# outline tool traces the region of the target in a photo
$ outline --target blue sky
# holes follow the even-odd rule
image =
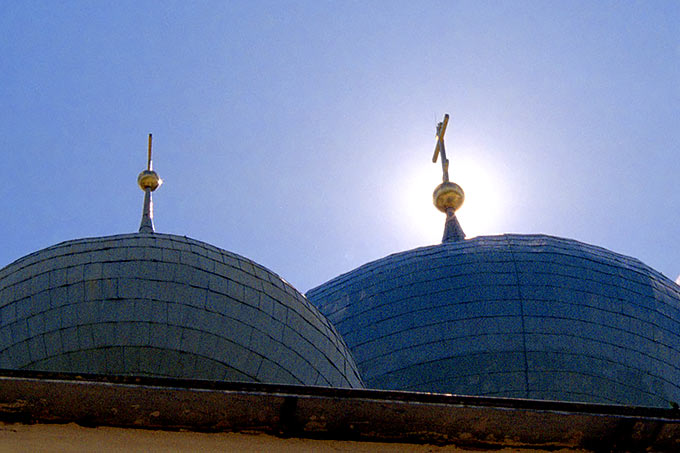
[[[673,1],[402,2],[398,1],[291,2],[51,1],[37,2],[0,0],[0,198],[1,267],[30,252],[65,240],[138,231],[143,197],[135,178],[145,165],[147,133],[154,133],[154,166],[166,183],[154,194],[156,230],[193,237],[248,257],[268,267],[304,291],[368,261],[392,253],[440,241],[444,219],[431,205],[431,192],[441,179],[440,167],[431,163],[436,122],[447,112],[452,114],[446,140],[453,180],[461,183],[468,199],[458,215],[468,236],[506,233],[543,233],[576,239],[636,257],[675,280],[680,270],[680,3]]]

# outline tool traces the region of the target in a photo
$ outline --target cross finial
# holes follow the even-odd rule
[[[449,115],[445,114],[443,121],[438,123],[436,130],[437,141],[432,161],[436,164],[439,154],[441,154],[441,158],[443,175],[443,182],[448,182],[449,180],[448,170],[449,162],[446,156],[445,148],[444,143],[444,137],[449,119]]]
[[[137,181],[139,186],[145,193],[143,208],[142,219],[139,231],[141,233],[154,233],[153,218],[153,207],[151,193],[159,187],[162,181],[156,172],[152,168],[152,134],[149,134],[148,141],[147,168],[138,175]]]
[[[444,141],[444,137],[449,119],[449,115],[445,113],[443,121],[438,123],[436,131],[436,135],[437,141],[432,161],[436,163],[439,156],[441,153],[441,159],[443,175],[443,181],[435,190],[433,194],[433,201],[435,206],[442,212],[446,213],[447,217],[442,241],[447,242],[463,240],[465,235],[456,217],[455,212],[463,204],[464,198],[464,192],[460,186],[450,181],[448,172],[449,162],[446,156]]]

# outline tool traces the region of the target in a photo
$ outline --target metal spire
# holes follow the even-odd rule
[[[141,224],[140,223],[139,233],[154,233],[153,216],[153,205],[151,192],[155,191],[162,183],[162,181],[156,172],[152,168],[152,134],[149,134],[148,141],[148,148],[147,169],[140,173],[137,180],[139,187],[145,192]]]
[[[441,153],[442,172],[443,171],[442,183],[435,190],[433,194],[433,202],[437,209],[447,214],[442,242],[446,242],[457,241],[465,239],[465,235],[455,215],[455,211],[461,207],[464,201],[464,192],[460,186],[449,181],[449,173],[448,175],[449,161],[447,158],[444,143],[444,136],[448,123],[449,115],[445,114],[443,121],[438,123],[436,130],[436,134],[437,142],[432,160],[435,164]]]

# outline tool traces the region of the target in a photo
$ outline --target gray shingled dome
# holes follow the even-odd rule
[[[674,282],[635,259],[580,242],[541,235],[502,235],[441,244],[396,254],[374,261],[309,291],[307,295],[338,329],[353,353],[366,387],[375,388],[556,400],[663,406],[680,401],[680,288]]]
[[[124,375],[135,375],[349,387],[361,387],[355,364],[344,343],[329,322],[298,292],[275,274],[245,258],[189,238],[164,234],[130,234],[65,242],[24,257],[0,270],[0,368]]]

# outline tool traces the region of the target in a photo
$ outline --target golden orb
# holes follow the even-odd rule
[[[150,189],[151,191],[155,191],[162,183],[162,181],[156,172],[152,170],[143,170],[139,175],[137,180],[138,184],[142,190]]]
[[[465,196],[462,188],[457,184],[447,181],[439,185],[435,190],[433,194],[433,202],[437,209],[445,213],[446,213],[448,208],[453,208],[454,211],[459,209],[463,204]]]

